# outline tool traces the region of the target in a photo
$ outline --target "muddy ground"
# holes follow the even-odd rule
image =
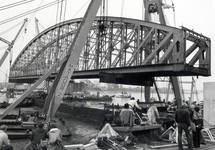
[[[57,114],[56,114],[58,118],[61,118],[66,121],[67,126],[69,127],[72,132],[72,136],[73,137],[64,139],[63,144],[67,145],[72,144],[88,144],[91,140],[95,138],[100,130],[100,128],[101,122],[97,120],[94,120],[89,117],[79,116],[72,116],[68,114],[58,112]],[[135,147],[139,150],[151,150],[153,149],[149,146],[168,145],[172,143],[162,141],[157,137],[151,137],[147,135],[149,134],[140,133],[142,134],[134,134],[137,139]],[[22,149],[29,141],[29,139],[11,139],[11,144],[14,148],[14,150],[22,150]],[[206,145],[201,145],[201,150],[207,150],[211,149],[211,150],[215,149],[215,144],[206,143],[208,144]],[[160,148],[158,149],[160,150],[178,150],[177,145],[175,146]],[[135,149],[132,144],[128,149]],[[184,149],[186,150],[186,146],[185,145]]]

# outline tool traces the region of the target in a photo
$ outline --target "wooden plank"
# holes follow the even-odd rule
[[[173,147],[177,147],[179,145],[177,144],[169,144],[167,145],[160,145],[154,146],[150,146],[150,148],[155,149],[166,148]]]
[[[151,125],[144,125],[146,126],[136,125],[131,127],[129,126],[121,126],[113,127],[114,130],[117,131],[130,132],[128,131],[132,132],[135,131],[139,131],[152,130],[161,128],[162,125],[160,124],[153,124]]]

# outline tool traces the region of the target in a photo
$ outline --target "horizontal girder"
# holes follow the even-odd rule
[[[141,80],[145,79],[143,78],[150,79],[153,77],[157,77],[176,76],[205,76],[207,73],[207,69],[201,68],[203,69],[200,69],[194,68],[188,65],[180,64],[170,64],[162,65],[164,64],[159,64],[157,65],[151,65],[124,67],[117,68],[103,69],[91,70],[79,71],[75,71],[73,74],[72,79],[85,79],[100,78],[100,79],[104,77],[104,74],[117,76],[117,78],[119,78],[123,79],[129,77],[136,76],[138,73],[138,77],[141,77]],[[37,75],[30,75],[32,76],[12,77],[10,78],[11,82],[28,83],[32,83],[39,78],[38,77]],[[52,80],[56,77],[56,73],[54,73],[50,76],[49,76],[48,80]],[[140,83],[138,84],[136,83],[135,85],[144,85]]]
[[[114,70],[114,74],[118,69],[118,73],[123,70],[125,75],[130,73],[130,69],[137,68],[136,71],[140,74],[148,74],[152,77],[157,76],[188,76],[192,75],[211,76],[211,43],[210,39],[184,27],[180,28],[180,29],[144,21],[125,18],[111,17],[97,17],[94,21],[84,46],[73,76],[77,78],[82,78],[77,74],[83,74],[87,72],[91,72],[93,77],[93,73],[96,69],[97,72],[104,70],[108,73]],[[39,77],[44,74],[53,66],[66,56],[69,55],[68,50],[76,33],[82,19],[83,18],[66,21],[51,27],[47,29],[35,37],[26,45],[13,64],[10,70],[10,74],[9,81],[17,82],[25,77],[26,83],[29,78]],[[172,68],[168,66],[176,66],[180,66],[181,71],[176,69],[170,70],[164,70],[167,68]],[[57,73],[58,69],[57,67],[53,74]]]

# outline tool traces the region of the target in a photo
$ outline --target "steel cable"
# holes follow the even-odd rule
[[[39,10],[41,10],[47,8],[51,6],[59,3],[59,1],[56,1],[49,3],[38,8],[34,9],[31,10],[23,13],[15,16],[7,19],[0,22],[0,25],[4,24],[17,19],[27,15],[35,12]]]
[[[33,0],[29,0],[31,1],[24,0],[14,3],[10,4],[0,7],[0,11],[7,9],[12,8],[16,6],[22,5],[23,4],[28,3],[32,1],[35,1]],[[22,2],[25,1],[26,1],[28,2]],[[20,4],[19,5],[19,3],[20,3]]]

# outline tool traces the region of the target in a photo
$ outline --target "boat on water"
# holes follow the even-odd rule
[[[75,100],[82,101],[100,101],[98,102],[103,101],[111,101],[114,99],[112,97],[108,96],[102,96],[100,97],[72,97],[71,100],[74,101],[72,100],[77,101]]]
[[[86,94],[82,92],[75,92],[71,95],[65,95],[63,99],[63,100],[68,101],[91,101],[106,102],[110,102],[112,101],[114,96],[110,96],[106,94],[104,95],[100,95],[99,93],[95,94],[89,94],[91,93]]]
[[[119,98],[131,98],[131,94],[126,93],[128,92],[122,91],[120,95],[117,95],[114,97]]]
[[[22,96],[23,93],[24,95],[24,91],[8,90],[8,91],[1,95],[0,98],[0,108],[5,108],[10,105],[14,102],[21,96]],[[30,94],[19,103],[16,107],[29,107],[34,106],[36,98],[37,99],[46,99],[44,98],[48,95],[43,91],[34,91]]]
[[[5,102],[1,102],[0,104],[0,108],[5,108],[10,105],[9,103],[4,101]]]

